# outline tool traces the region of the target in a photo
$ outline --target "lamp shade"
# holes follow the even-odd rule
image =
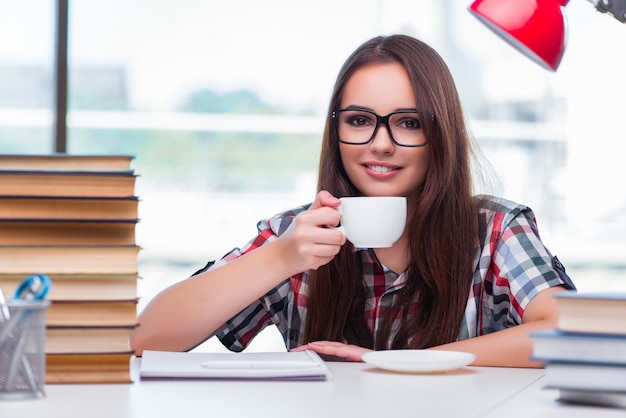
[[[565,50],[567,30],[564,8],[569,0],[476,0],[469,7],[470,12],[488,27],[521,52],[546,69],[556,72]]]

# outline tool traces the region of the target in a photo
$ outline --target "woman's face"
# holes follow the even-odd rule
[[[339,148],[341,159],[346,172],[352,182],[364,196],[410,196],[423,182],[427,173],[430,157],[430,145],[419,147],[404,147],[393,143],[385,126],[380,124],[375,136],[369,143],[360,145],[340,143]],[[385,116],[398,110],[417,109],[413,89],[407,71],[398,63],[369,64],[356,71],[347,82],[340,105],[340,109],[353,108],[367,109],[381,116]],[[424,136],[423,130],[419,129],[412,134]],[[425,136],[422,142],[426,142]]]

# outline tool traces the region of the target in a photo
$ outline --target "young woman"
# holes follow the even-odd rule
[[[473,154],[459,98],[451,74],[440,56],[425,43],[402,34],[375,38],[361,45],[348,59],[338,75],[328,111],[319,168],[318,194],[313,203],[280,214],[258,224],[259,234],[243,248],[233,250],[221,260],[160,293],[141,314],[130,344],[139,356],[144,349],[167,350],[188,350],[214,334],[232,351],[242,351],[258,332],[268,325],[276,324],[289,350],[311,349],[323,355],[359,362],[365,350],[428,348],[476,353],[475,365],[538,367],[529,358],[533,347],[529,332],[555,327],[556,309],[551,293],[574,287],[561,265],[541,243],[531,209],[493,196],[473,196],[470,163]],[[407,224],[402,237],[390,248],[355,248],[339,231],[326,227],[339,224],[339,196],[407,196],[408,207]]]

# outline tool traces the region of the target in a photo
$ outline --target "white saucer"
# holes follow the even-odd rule
[[[470,364],[475,358],[474,354],[462,352],[437,350],[416,350],[387,350],[368,352],[362,355],[363,361],[379,368],[397,372],[414,373],[429,373],[442,372],[456,369]]]

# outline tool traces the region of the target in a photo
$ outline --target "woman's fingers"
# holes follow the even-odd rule
[[[325,206],[334,207],[334,208],[338,207],[341,203],[339,199],[328,192],[329,191],[322,190],[317,194],[316,198],[312,204],[309,210],[319,208]]]
[[[285,244],[285,255],[292,265],[294,270],[299,272],[311,269],[316,269],[322,265],[327,264],[340,250],[346,239],[342,233],[330,227],[339,224],[340,216],[336,208],[340,204],[339,200],[326,191],[322,191],[317,196],[314,202],[308,210],[298,215],[292,222],[288,229],[280,238]]]
[[[312,350],[319,354],[323,357],[328,359],[349,361],[356,362],[362,362],[362,354],[373,350],[361,347],[355,345],[332,341],[316,341],[298,347],[291,350],[292,351],[297,351]]]

